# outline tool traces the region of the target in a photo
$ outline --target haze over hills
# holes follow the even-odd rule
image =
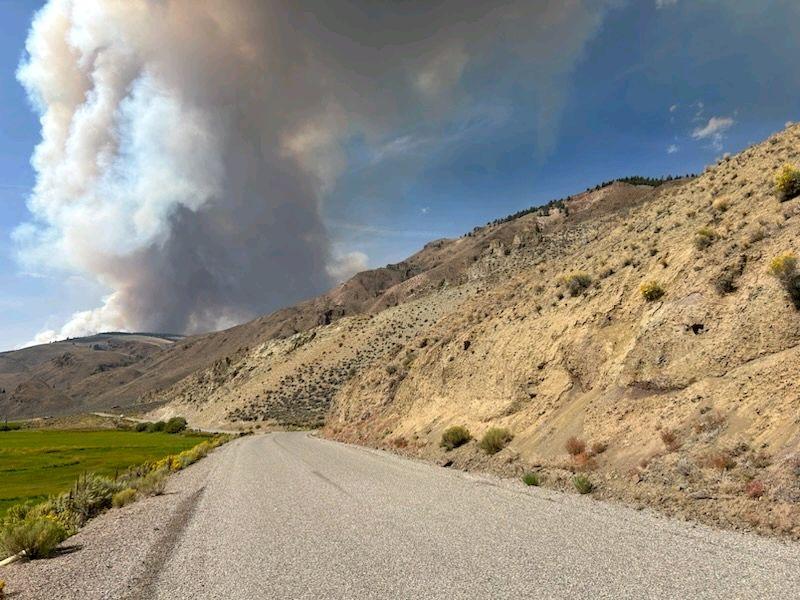
[[[768,269],[771,258],[796,250],[800,232],[800,199],[781,202],[774,193],[774,177],[783,164],[800,162],[800,126],[796,125],[707,169],[702,175],[654,187],[619,182],[579,194],[560,203],[479,228],[460,238],[433,241],[403,262],[360,274],[319,297],[222,332],[181,339],[111,336],[103,350],[92,350],[88,339],[77,344],[69,361],[58,344],[2,354],[7,391],[0,405],[11,417],[139,405],[155,419],[180,414],[199,426],[321,426],[329,437],[442,459],[459,466],[517,474],[535,465],[557,486],[566,486],[574,471],[591,470],[606,495],[704,519],[798,534],[800,481],[794,474],[800,450],[800,391],[795,374],[800,364],[800,323],[792,298]],[[515,435],[507,450],[487,457],[473,442],[445,457],[439,443],[442,431],[455,423],[467,426],[475,436],[500,425]],[[570,459],[564,445],[573,436],[587,446]],[[36,375],[24,383],[10,365],[24,364]],[[742,490],[755,480],[765,491],[749,496]],[[659,291],[648,300],[639,290],[644,282]],[[118,357],[111,367],[98,370],[103,355]],[[712,511],[696,500],[708,497],[719,499]]]

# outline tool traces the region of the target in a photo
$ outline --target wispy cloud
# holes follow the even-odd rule
[[[334,230],[338,229],[377,236],[383,236],[421,238],[437,238],[445,235],[443,231],[408,229],[394,229],[377,226],[367,225],[345,222],[334,220],[328,220],[327,224],[330,229]]]
[[[712,146],[715,150],[721,150],[725,132],[731,128],[735,122],[733,118],[729,117],[724,117],[712,116],[704,126],[695,128],[692,132],[692,138],[699,140],[710,139]]]
[[[667,150],[667,154],[674,154],[678,152],[679,148],[676,144],[672,144],[668,146]]]
[[[655,4],[657,9],[662,9],[676,5],[678,0],[655,0]]]
[[[674,113],[678,108],[679,106],[678,104],[674,104],[670,106],[669,111],[670,113]]]
[[[421,213],[421,214],[425,215],[429,213],[430,211],[430,207],[429,207],[425,206],[427,207],[422,207],[420,211]]]

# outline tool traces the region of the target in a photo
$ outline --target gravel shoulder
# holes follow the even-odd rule
[[[50,560],[12,566],[0,571],[16,598],[146,599],[363,598],[389,597],[402,598],[783,598],[794,597],[800,584],[799,544],[711,529],[577,496],[523,486],[518,482],[446,469],[378,451],[318,439],[303,433],[277,433],[243,438],[225,446],[169,481],[170,494],[103,515],[68,543],[81,549]]]

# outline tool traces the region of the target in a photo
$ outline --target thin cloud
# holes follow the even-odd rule
[[[679,148],[676,144],[672,144],[668,146],[667,150],[667,154],[674,154],[678,152]]]
[[[655,0],[655,4],[657,9],[662,9],[670,7],[676,5],[678,0]]]
[[[703,140],[710,139],[712,147],[718,151],[722,149],[725,132],[731,128],[735,122],[733,118],[729,117],[719,117],[715,116],[710,118],[708,122],[703,126],[694,129],[691,135],[695,140]]]

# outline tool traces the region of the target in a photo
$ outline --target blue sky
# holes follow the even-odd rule
[[[511,65],[502,80],[493,75],[506,67],[502,56],[495,68],[463,74],[470,101],[453,108],[459,118],[439,120],[432,126],[406,118],[383,130],[380,143],[352,134],[343,145],[344,164],[333,185],[324,191],[323,214],[336,253],[362,252],[372,267],[403,259],[432,238],[457,236],[492,219],[584,189],[604,180],[629,175],[681,174],[698,171],[725,152],[735,152],[783,127],[787,121],[800,119],[800,39],[795,28],[800,19],[800,3],[788,0],[646,0],[622,2],[606,12],[565,74],[560,72],[557,108],[544,125],[535,110],[537,81]],[[40,138],[38,119],[15,77],[32,17],[42,2],[0,0],[0,282],[0,350],[20,346],[45,329],[58,329],[74,312],[95,308],[109,289],[81,270],[31,271],[19,261],[12,231],[32,218],[25,204],[36,178],[29,159]],[[552,138],[543,144],[544,128]]]

